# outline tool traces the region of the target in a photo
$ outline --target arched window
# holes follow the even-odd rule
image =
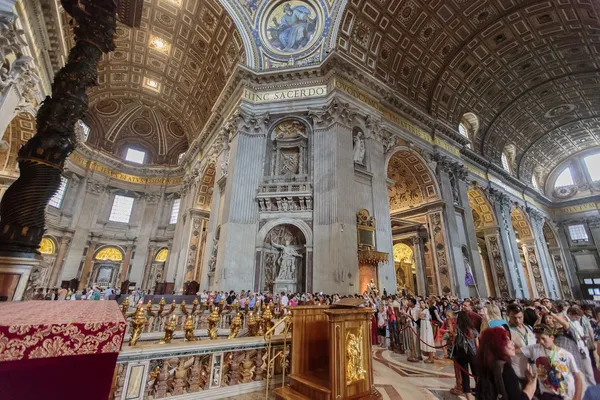
[[[594,181],[600,181],[600,152],[592,155],[587,156],[583,159],[588,172],[593,182]]]
[[[459,125],[459,133],[463,136],[469,138],[469,128],[466,123],[465,121],[461,121],[461,122]]]
[[[502,166],[507,172],[511,172],[511,170],[509,160],[507,155],[505,154],[507,153],[502,153],[501,158]]]
[[[125,159],[127,161],[139,164],[144,164],[144,162],[146,154],[144,151],[135,149],[130,147],[131,148],[127,148]]]
[[[469,112],[464,114],[461,118],[458,128],[459,133],[471,141],[473,141],[479,129],[479,119],[473,112]],[[471,147],[470,142],[466,147]]]
[[[570,167],[567,167],[559,174],[555,182],[554,187],[557,188],[574,185],[574,182]]]

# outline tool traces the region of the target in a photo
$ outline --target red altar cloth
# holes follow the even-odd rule
[[[116,360],[122,344],[126,326],[126,322],[116,302],[112,301],[30,301],[17,303],[0,303],[0,399],[61,399],[81,397],[87,399],[107,399],[110,391]]]

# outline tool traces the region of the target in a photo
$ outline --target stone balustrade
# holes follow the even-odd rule
[[[308,211],[312,210],[313,205],[312,188],[311,184],[306,182],[289,182],[285,183],[279,183],[263,184],[259,185],[257,198],[260,212],[264,212],[268,211],[275,212],[289,212]]]
[[[270,371],[270,387],[281,383],[282,363],[272,363],[274,370],[268,371],[267,367],[269,358],[284,350],[284,336],[273,336],[269,347],[263,336],[232,339],[203,340],[194,342],[183,342],[160,345],[140,345],[133,347],[123,347],[118,357],[115,377],[110,399],[115,400],[126,399],[131,400],[171,398],[176,399],[190,399],[194,398],[213,399],[228,397],[236,397],[242,394],[265,390],[267,376]]]

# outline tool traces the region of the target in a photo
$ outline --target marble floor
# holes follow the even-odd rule
[[[446,359],[436,360],[434,364],[426,364],[422,362],[412,363],[406,361],[406,355],[402,355],[380,348],[373,348],[373,355],[374,379],[376,387],[384,400],[432,400],[436,399],[445,400],[465,400],[465,396],[456,396],[449,392],[455,385],[454,371],[452,361]],[[236,396],[236,399],[257,400],[265,399],[265,392]]]

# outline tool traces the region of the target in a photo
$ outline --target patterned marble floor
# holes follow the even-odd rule
[[[412,363],[406,361],[406,356],[376,347],[373,351],[374,380],[376,387],[382,395],[383,400],[432,400],[436,399],[443,400],[465,400],[464,396],[456,396],[450,393],[450,389],[454,387],[455,381],[452,363],[450,360],[436,360],[434,364],[426,364],[422,362]],[[265,393],[261,392],[236,397],[236,399],[253,400],[260,400],[265,398]]]

